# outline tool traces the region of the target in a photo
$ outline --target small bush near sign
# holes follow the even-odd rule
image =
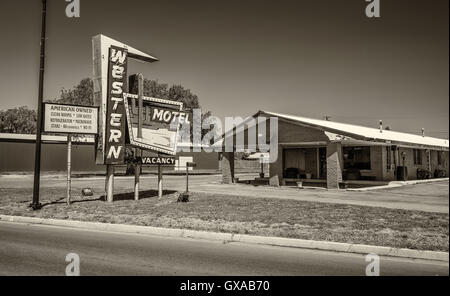
[[[180,194],[177,200],[177,202],[189,202],[189,193],[184,192]]]
[[[92,189],[88,188],[83,188],[82,191],[82,196],[93,196],[93,192]]]

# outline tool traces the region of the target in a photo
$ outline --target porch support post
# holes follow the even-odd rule
[[[339,142],[331,142],[327,144],[326,152],[327,162],[327,189],[339,189],[339,183],[342,182],[343,157],[342,150],[342,144]]]
[[[230,184],[234,182],[234,152],[223,152],[222,155],[221,165],[222,173],[222,183],[225,184]]]
[[[277,158],[275,162],[269,164],[269,185],[275,187],[276,187],[280,186],[280,182],[282,185],[283,181],[283,147],[280,145],[278,145],[278,151]]]

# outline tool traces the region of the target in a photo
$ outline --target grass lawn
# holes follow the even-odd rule
[[[103,201],[103,197],[96,193],[93,197],[75,197],[73,205],[67,206],[59,188],[41,188],[41,201],[44,206],[40,211],[31,211],[29,207],[32,189],[2,188],[0,192],[0,214],[114,223],[130,224],[224,232],[330,241],[416,249],[448,251],[449,243],[449,215],[445,214],[348,205],[310,202],[279,199],[265,199],[225,195],[210,195],[202,193],[193,193],[190,203],[177,203],[177,192],[169,192],[160,200],[154,191],[141,192],[142,199],[135,203],[132,193],[116,195],[114,204],[109,204]]]

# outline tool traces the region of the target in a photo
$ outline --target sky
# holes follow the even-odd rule
[[[428,136],[449,138],[449,33],[448,0],[381,0],[381,18],[367,18],[365,14],[366,2],[362,0],[274,0],[270,1],[262,0],[189,0],[81,0],[81,18],[68,18],[65,14],[66,2],[62,0],[47,0],[47,38],[44,99],[57,98],[62,88],[71,88],[84,78],[92,76],[92,37],[101,33],[159,58],[158,62],[151,64],[132,62],[128,73],[142,72],[146,78],[155,79],[163,83],[182,85],[198,95],[202,108],[221,118],[228,116],[248,116],[262,110],[319,118],[331,115],[331,120],[377,127],[380,119],[393,130],[420,134],[422,126]],[[36,109],[37,103],[41,14],[41,0],[1,0],[0,5],[0,17],[2,70],[0,74],[0,110],[25,105]]]

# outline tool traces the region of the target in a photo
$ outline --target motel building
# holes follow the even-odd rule
[[[386,184],[391,181],[400,181],[427,178],[448,177],[449,159],[449,140],[430,137],[425,136],[424,132],[418,135],[382,129],[381,122],[379,129],[343,123],[264,111],[259,111],[252,118],[266,117],[266,139],[270,138],[269,133],[270,129],[269,118],[274,117],[278,118],[278,148],[276,161],[267,165],[265,178],[257,178],[252,181],[258,181],[273,186],[302,184],[312,186],[319,186],[333,189]],[[241,181],[235,177],[235,171],[241,171],[248,161],[243,161],[234,145],[234,152],[222,152],[219,157],[219,165],[222,172],[222,182],[228,184]],[[232,137],[235,145],[237,133],[244,133],[244,149],[248,149],[248,119],[225,134],[222,143],[224,150],[226,138]],[[426,171],[430,172],[429,176],[423,177]]]

